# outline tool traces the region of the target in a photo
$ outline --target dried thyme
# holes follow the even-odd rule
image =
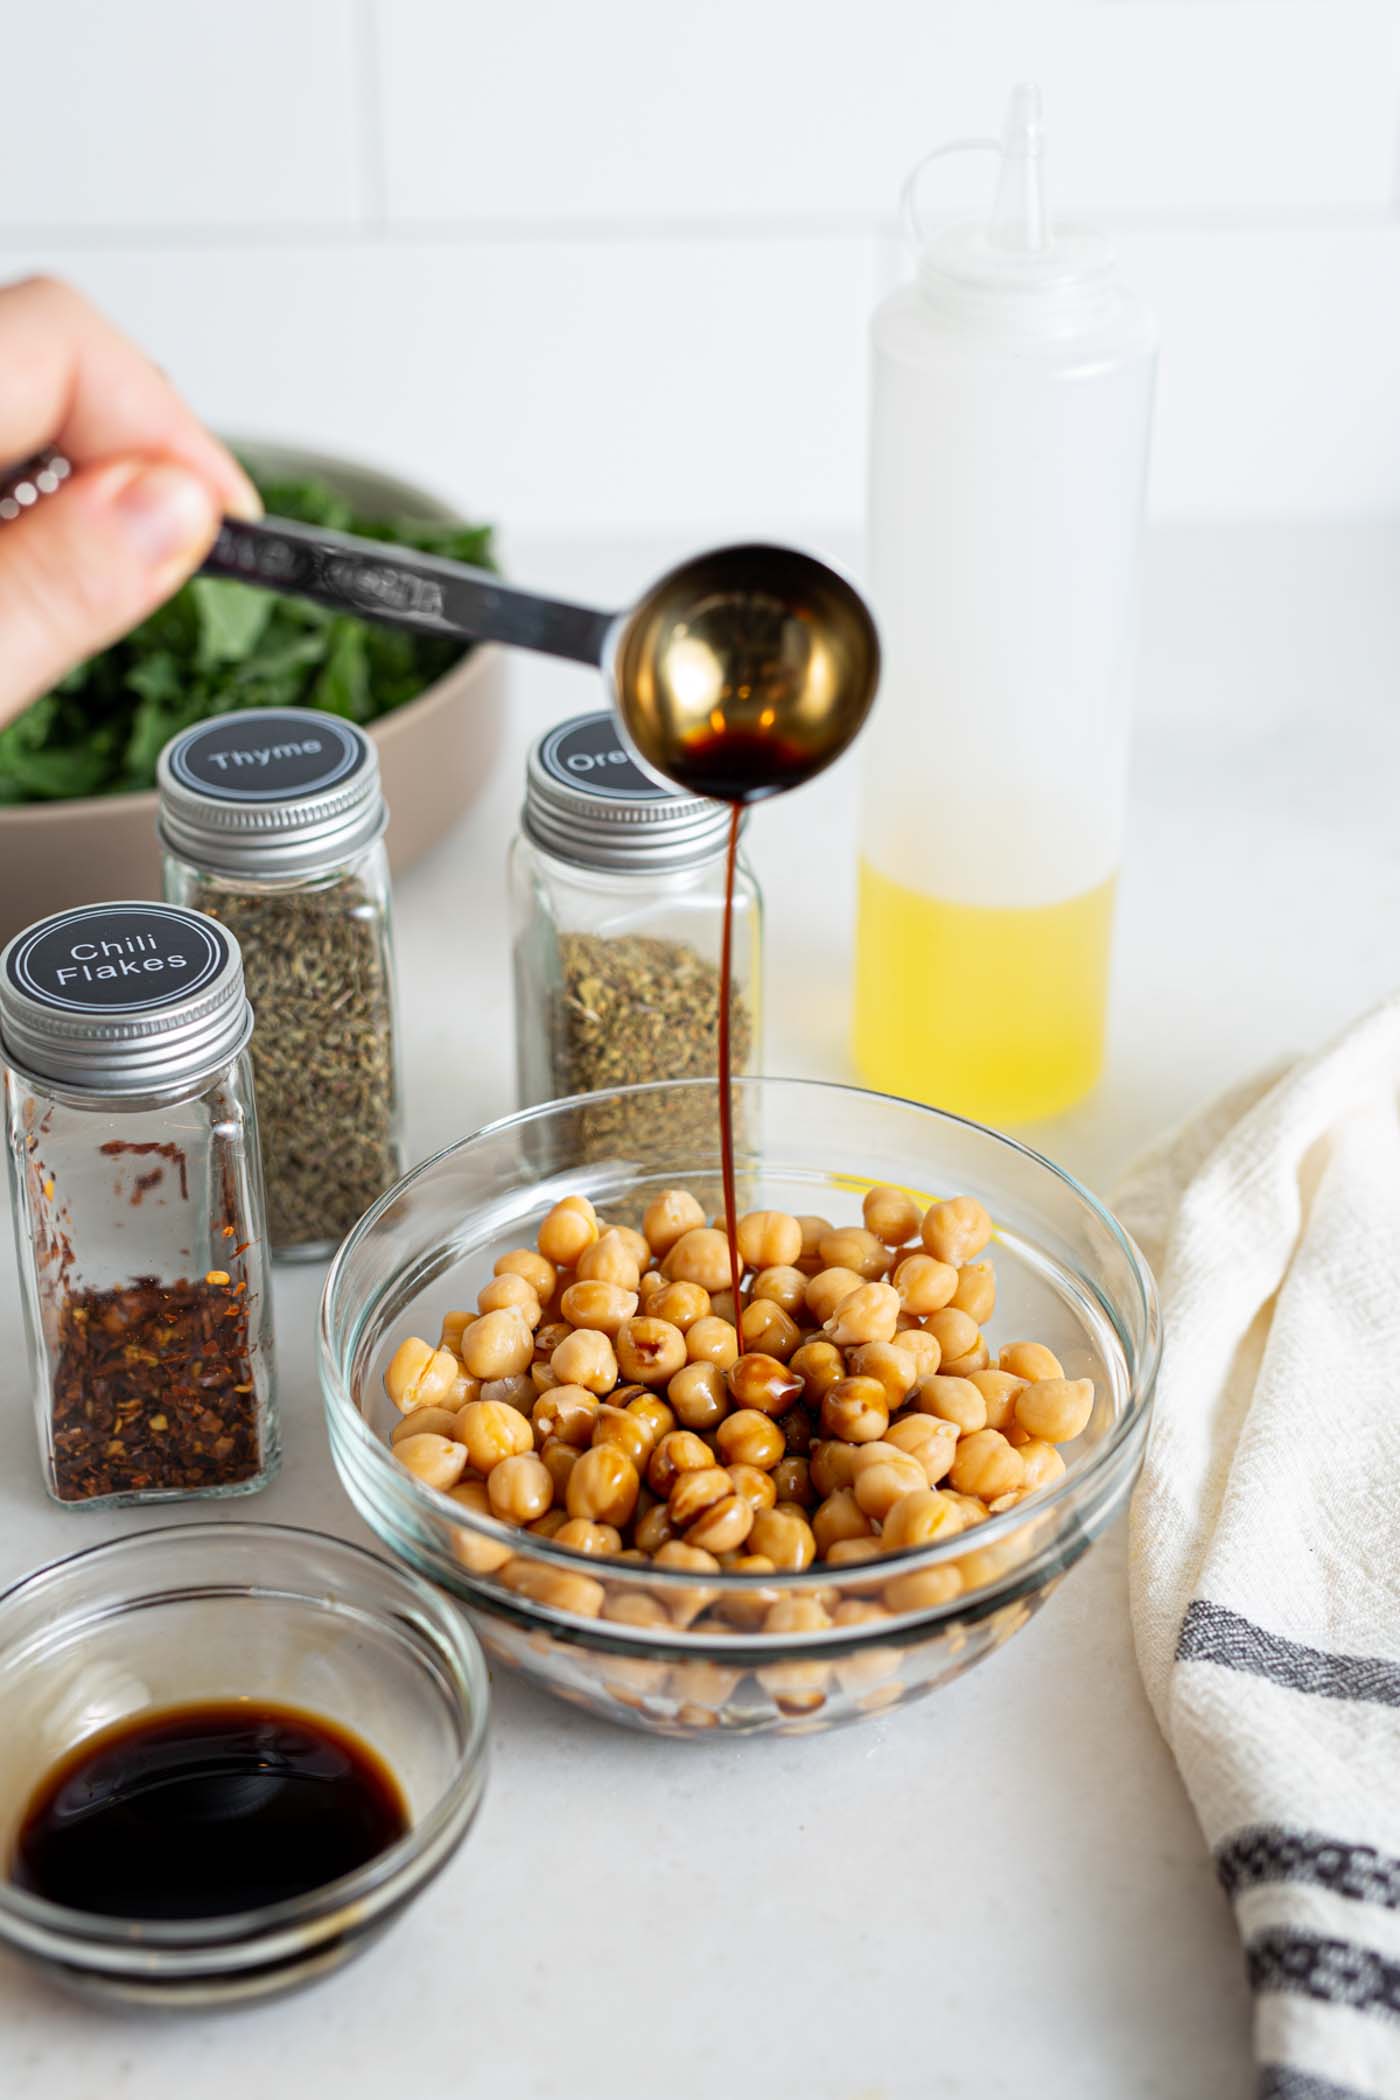
[[[361,881],[349,875],[305,890],[234,892],[212,881],[191,900],[227,925],[241,946],[247,990],[256,1021],[252,1046],[270,1241],[275,1250],[338,1242],[402,1170],[397,1141],[392,988],[379,908]]]
[[[656,1081],[718,1076],[719,969],[688,943],[646,935],[603,936],[564,933],[558,937],[558,985],[551,1007],[551,1051],[554,1091],[561,1097]],[[583,1116],[584,1157],[597,1157],[620,1147],[646,1152],[688,1144],[692,1161],[715,1142],[715,1106],[712,1094],[699,1094],[691,1112],[692,1127],[679,1129],[673,1103],[620,1100],[591,1107]],[[735,986],[731,1014],[731,1071],[746,1070],[753,1042],[752,1011],[742,991]]]

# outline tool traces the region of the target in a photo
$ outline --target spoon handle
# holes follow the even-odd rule
[[[414,550],[277,518],[254,523],[225,518],[202,572],[302,597],[332,609],[426,635],[501,642],[598,667],[613,615],[507,586],[489,572]]]

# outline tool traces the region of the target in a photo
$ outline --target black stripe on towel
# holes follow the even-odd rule
[[[1260,1933],[1246,1947],[1249,1982],[1255,1993],[1287,1992],[1369,2013],[1374,2012],[1400,2019],[1400,1966],[1366,1947],[1350,1942],[1277,1927]]]
[[[1261,2066],[1257,2091],[1257,2100],[1365,2100],[1354,2088],[1340,2086],[1329,2080],[1281,2064]]]
[[[1310,1648],[1264,1630],[1232,1610],[1198,1598],[1189,1605],[1182,1624],[1176,1655],[1177,1662],[1207,1661],[1267,1679],[1288,1688],[1321,1697],[1350,1700],[1400,1707],[1400,1665],[1380,1658],[1342,1655]]]
[[[1400,1859],[1367,1845],[1346,1842],[1314,1832],[1273,1826],[1257,1826],[1239,1830],[1217,1848],[1215,1858],[1220,1880],[1232,1899],[1258,1886],[1282,1882],[1312,1885],[1351,1899],[1391,1910],[1400,1909]]]

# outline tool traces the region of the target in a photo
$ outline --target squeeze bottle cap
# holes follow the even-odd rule
[[[1044,179],[1045,137],[1040,89],[1032,83],[1020,83],[1011,92],[1000,138],[963,138],[936,148],[919,162],[904,185],[902,200],[904,222],[917,256],[921,281],[930,289],[1007,294],[1026,302],[1028,295],[1051,297],[1102,284],[1111,277],[1115,260],[1109,243],[1096,233],[1071,225],[1052,226],[1046,206]],[[991,215],[986,222],[962,222],[931,231],[921,218],[919,192],[922,178],[932,163],[954,154],[973,151],[994,153],[1001,165]]]

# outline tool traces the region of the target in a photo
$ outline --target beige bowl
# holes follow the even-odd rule
[[[486,645],[373,728],[391,820],[387,840],[392,867],[401,872],[430,849],[471,805],[491,772],[504,720],[503,652]],[[160,854],[156,834],[157,794],[148,791],[0,808],[0,944],[46,914],[106,898],[157,897],[161,894]],[[234,440],[238,450],[262,475],[322,477],[366,516],[407,515],[452,522],[460,514],[418,486],[341,458],[255,440]]]

